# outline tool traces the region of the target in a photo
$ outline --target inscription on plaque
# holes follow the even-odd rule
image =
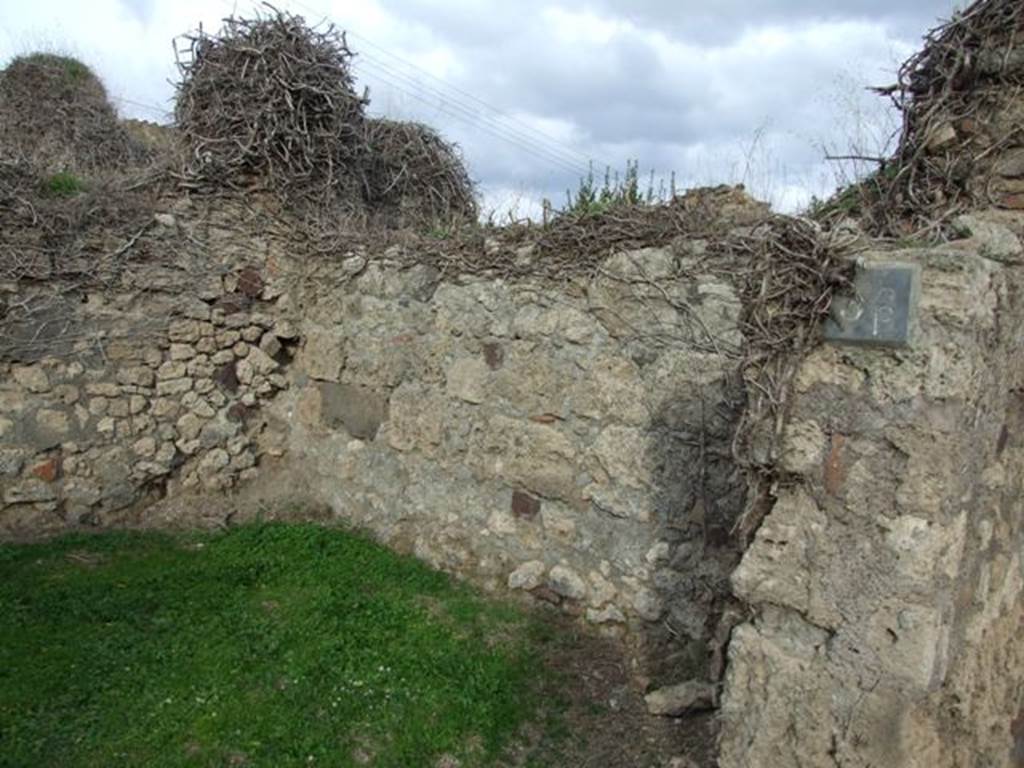
[[[838,343],[895,347],[908,346],[911,342],[914,326],[920,281],[920,269],[917,265],[896,263],[877,263],[859,266],[855,276],[853,295],[837,297],[833,302],[832,312],[825,325],[824,332],[826,340]]]

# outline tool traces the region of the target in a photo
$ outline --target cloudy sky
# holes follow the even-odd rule
[[[489,209],[528,215],[545,196],[560,203],[592,162],[601,174],[606,166],[622,169],[630,158],[664,178],[675,172],[680,187],[740,181],[781,210],[794,210],[861,168],[824,160],[826,152],[879,154],[896,123],[881,99],[865,91],[865,86],[892,83],[898,64],[918,47],[922,34],[956,9],[954,0],[456,0],[280,0],[274,5],[304,15],[310,22],[328,20],[349,31],[360,83],[370,87],[372,113],[429,122],[460,144]],[[35,49],[61,50],[79,56],[100,73],[123,115],[166,122],[176,75],[172,38],[200,24],[214,30],[226,14],[251,12],[254,3],[231,0],[6,0],[0,4],[0,65],[11,57]]]

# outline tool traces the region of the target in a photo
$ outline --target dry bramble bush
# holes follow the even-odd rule
[[[266,188],[279,195],[289,206],[327,215],[365,216],[391,224],[474,221],[478,214],[473,186],[456,148],[427,126],[369,118],[365,113],[369,97],[355,93],[351,67],[353,57],[344,34],[332,26],[310,28],[302,18],[269,7],[271,13],[249,19],[229,18],[216,35],[201,30],[183,38],[187,46],[177,61],[181,75],[175,112],[177,129],[186,152],[182,183],[186,189],[206,191]]]

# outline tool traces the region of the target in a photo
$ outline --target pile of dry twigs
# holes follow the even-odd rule
[[[364,147],[364,99],[355,92],[350,66],[352,56],[343,33],[331,26],[317,30],[306,25],[302,18],[276,11],[250,19],[228,18],[217,35],[199,31],[184,37],[185,49],[177,53],[180,73],[175,114],[177,129],[188,152],[183,181],[192,189],[246,189],[260,184],[286,196],[289,202],[352,202],[356,187],[352,168],[360,162]]]
[[[433,129],[421,123],[393,121],[374,117],[365,122],[366,161],[362,170],[365,191],[369,207],[388,223],[400,225],[404,222],[428,220],[441,223],[477,220],[478,207],[472,182],[456,146],[446,141]]]
[[[92,283],[104,269],[105,257],[116,250],[124,239],[148,224],[152,217],[152,183],[159,175],[153,152],[131,136],[121,124],[100,80],[85,64],[69,57],[39,53],[16,58],[0,75],[0,283],[37,282],[67,276],[77,283]]]
[[[200,30],[186,36],[177,61],[181,76],[176,105],[177,129],[187,156],[181,180],[187,189],[203,191],[266,189],[280,196],[287,207],[301,211],[314,230],[343,213],[351,221],[366,220],[389,226],[475,220],[478,212],[473,187],[457,149],[424,125],[366,118],[367,94],[356,94],[351,68],[353,56],[344,33],[332,26],[310,27],[303,18],[264,5],[270,12],[247,19],[229,17],[216,35]]]
[[[826,205],[823,214],[845,214],[855,208],[872,234],[885,237],[927,236],[941,233],[949,220],[969,207],[989,202],[989,172],[992,162],[1008,147],[1024,145],[1024,125],[1011,112],[1020,101],[1024,84],[1024,5],[1018,0],[979,0],[927,35],[924,47],[900,67],[897,84],[874,90],[890,98],[904,117],[896,151],[892,158],[880,159],[880,171]]]
[[[82,286],[95,285],[125,253],[124,244],[152,225],[155,199],[160,187],[156,180],[138,172],[121,175],[92,176],[84,181],[69,177],[77,186],[67,190],[55,186],[55,177],[42,175],[28,162],[0,157],[0,283],[14,284],[25,281],[36,283],[69,279]]]
[[[121,168],[144,161],[148,153],[142,145],[132,139],[119,122],[102,83],[87,66],[72,58],[44,53],[15,58],[0,74],[0,147],[6,157],[24,159],[41,172],[80,172],[112,167]]]
[[[769,206],[751,199],[741,187],[720,186],[690,190],[664,203],[618,203],[599,213],[568,212],[559,214],[543,224],[528,222],[454,230],[451,236],[439,241],[422,237],[405,249],[422,261],[427,261],[445,275],[485,275],[509,279],[540,278],[557,282],[580,277],[591,277],[608,257],[616,253],[652,246],[666,246],[678,239],[720,240],[736,227],[757,225],[770,217]]]

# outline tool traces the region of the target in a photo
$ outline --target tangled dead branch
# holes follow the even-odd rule
[[[457,147],[446,141],[433,129],[420,123],[392,121],[378,118],[365,121],[366,161],[363,170],[365,190],[369,207],[384,219],[398,225],[427,222],[444,224],[475,221],[479,213],[473,186]]]
[[[268,7],[272,13],[250,19],[228,18],[218,35],[201,31],[185,37],[185,51],[177,56],[180,76],[175,114],[179,135],[188,152],[182,180],[191,189],[245,189],[264,185],[293,204],[342,205],[356,209],[362,204],[354,168],[363,160],[365,99],[355,93],[350,67],[352,55],[343,33],[331,26],[321,29],[309,28],[301,18]]]
[[[747,196],[742,187],[721,186],[691,190],[664,204],[619,204],[599,213],[565,213],[544,224],[525,224],[457,230],[443,240],[416,239],[414,246],[405,249],[417,259],[428,262],[445,275],[487,275],[512,279],[537,277],[558,282],[573,278],[593,276],[601,264],[614,253],[652,246],[664,246],[678,239],[713,241],[725,237],[732,229],[757,225],[770,216],[768,204],[758,203]]]
[[[42,176],[27,162],[0,157],[0,359],[17,359],[29,352],[36,356],[59,355],[82,330],[67,318],[74,317],[74,305],[90,295],[107,296],[117,289],[123,276],[140,260],[157,258],[161,255],[142,253],[136,246],[142,234],[152,226],[155,200],[161,188],[159,175],[133,174],[90,177],[84,181],[67,174]]]
[[[993,164],[1010,147],[1024,145],[1020,100],[1024,86],[1024,6],[1017,0],[979,0],[927,35],[924,48],[901,66],[896,85],[875,90],[890,98],[904,118],[895,156],[882,162],[879,172],[836,197],[819,212],[823,219],[858,212],[873,235],[892,237],[935,234],[953,217],[971,206],[982,204],[1003,204],[1007,192],[1015,194],[1023,190],[993,184]]]
[[[148,224],[153,216],[156,179],[142,175],[91,177],[84,181],[69,175],[39,176],[28,163],[0,158],[0,258],[0,281],[11,283],[95,277],[104,271],[104,257],[116,249],[127,236]]]
[[[735,530],[744,547],[761,522],[779,475],[780,443],[788,413],[793,379],[806,353],[820,341],[822,323],[830,312],[834,296],[852,289],[854,241],[845,239],[841,231],[824,232],[807,220],[776,216],[748,233],[723,242],[716,259],[720,274],[729,274],[737,283],[743,307],[740,326],[746,341],[738,369],[746,386],[747,400],[734,434],[733,454],[755,491]]]
[[[425,125],[366,118],[367,97],[356,94],[351,71],[352,54],[343,33],[330,26],[311,29],[302,18],[267,7],[270,13],[250,19],[228,18],[217,35],[201,31],[183,38],[187,46],[177,61],[181,76],[176,110],[177,128],[187,157],[181,179],[185,188],[204,191],[266,189],[280,196],[286,208],[302,214],[304,227],[319,236],[342,216],[348,224],[368,219],[376,226],[448,225],[475,220],[478,212],[473,186],[457,149]]]

